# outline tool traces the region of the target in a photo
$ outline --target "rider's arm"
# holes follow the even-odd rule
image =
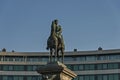
[[[62,33],[62,29],[60,25],[59,24],[59,29],[57,33],[60,34]]]

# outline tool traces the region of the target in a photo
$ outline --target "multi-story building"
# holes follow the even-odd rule
[[[120,80],[120,49],[102,50],[100,47],[99,50],[89,51],[80,51],[74,50],[76,51],[65,52],[64,64],[70,69],[76,73],[78,76],[73,80]],[[0,80],[41,80],[40,73],[39,75],[36,71],[37,68],[46,64],[49,60],[49,53],[47,52],[11,52],[7,52],[3,50],[3,51],[0,52]]]

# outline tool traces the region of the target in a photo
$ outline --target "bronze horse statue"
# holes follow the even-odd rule
[[[47,41],[47,48],[45,49],[50,50],[50,62],[52,62],[53,57],[53,53],[55,58],[54,59],[55,62],[56,60],[59,61],[60,55],[59,54],[61,50],[61,52],[62,56],[61,54],[62,58],[62,64],[64,60],[64,44],[60,42],[58,38],[56,36],[56,27],[54,23],[54,21],[52,21],[51,28],[51,32],[49,37]]]

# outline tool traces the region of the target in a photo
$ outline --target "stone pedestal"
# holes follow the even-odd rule
[[[39,68],[37,71],[38,73],[42,75],[42,80],[70,80],[76,77],[77,76],[74,72],[69,69],[63,64],[57,61],[58,62],[51,62],[44,66]]]

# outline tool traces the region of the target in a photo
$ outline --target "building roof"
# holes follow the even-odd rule
[[[103,55],[108,54],[119,54],[120,53],[120,49],[112,49],[108,50],[99,50],[85,51],[69,51],[65,52],[65,56],[71,56],[84,55],[97,55],[95,54],[100,55],[105,54]],[[9,56],[48,56],[49,54],[49,52],[0,52],[0,55]]]

